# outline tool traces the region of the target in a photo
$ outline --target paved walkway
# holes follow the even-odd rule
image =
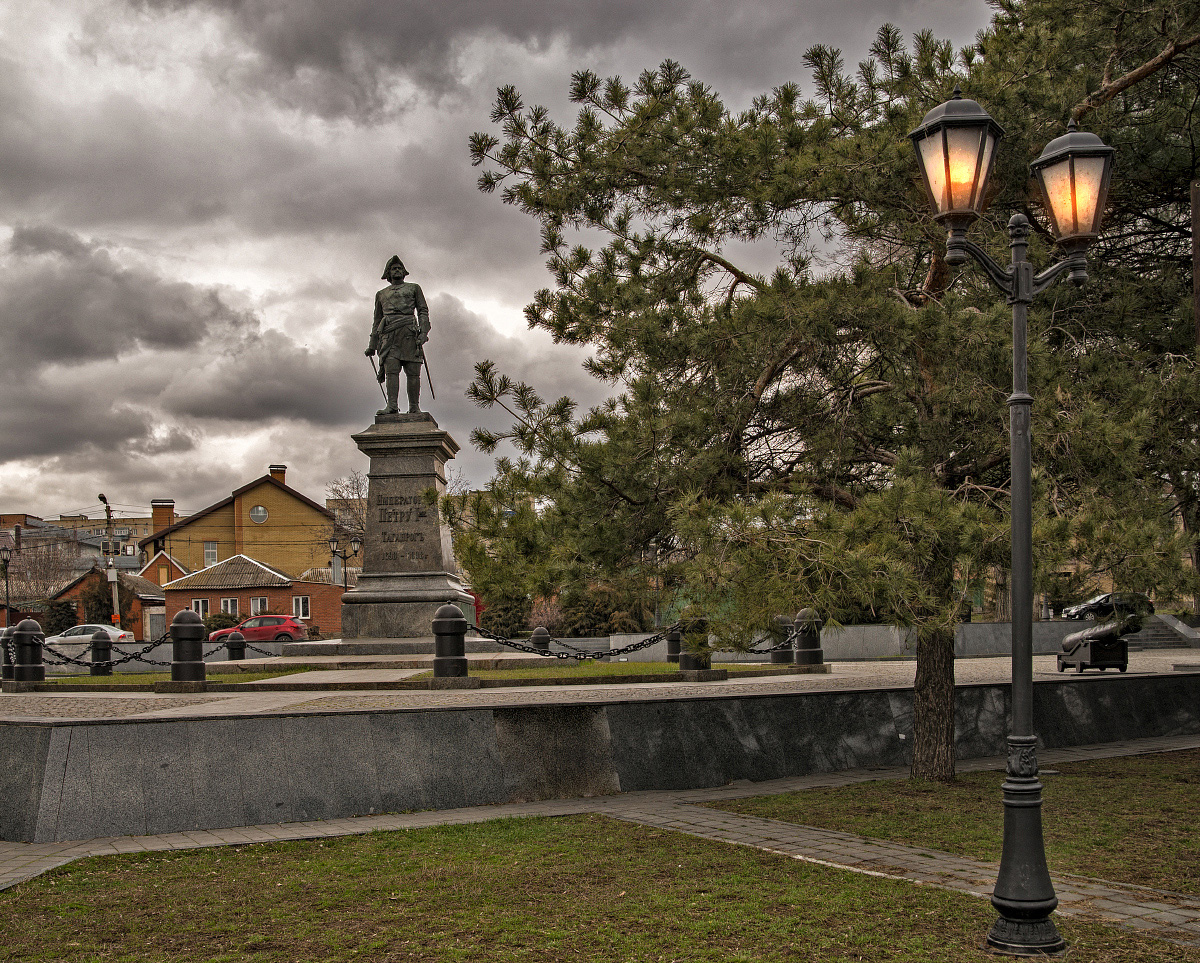
[[[915,676],[915,659],[832,663],[830,674],[735,678],[717,682],[559,685],[480,689],[436,690],[267,691],[167,695],[151,693],[79,692],[0,693],[0,721],[46,719],[226,717],[245,715],[322,712],[397,711],[445,708],[520,706],[533,704],[602,703],[784,694],[812,691],[912,688]],[[955,659],[956,685],[1005,684],[1011,681],[1011,662],[1007,657]],[[1130,653],[1128,676],[1174,673],[1174,665],[1184,659],[1195,659],[1196,649],[1163,649]],[[1058,674],[1055,656],[1034,656],[1034,681],[1075,679],[1076,673]],[[347,669],[322,671],[323,678],[359,681],[398,674],[391,670]],[[230,681],[227,675],[213,675],[213,681]],[[314,673],[305,673],[298,678],[310,679]],[[1098,677],[1094,671],[1082,679]]]
[[[120,853],[175,850],[351,835],[377,831],[480,822],[496,818],[601,813],[614,818],[778,853],[789,857],[849,871],[899,879],[982,897],[990,896],[998,864],[816,828],[723,812],[702,803],[905,777],[907,769],[847,771],[755,783],[744,781],[713,789],[633,793],[598,798],[553,800],[531,803],[247,827],[135,837],[106,838],[54,844],[0,843],[0,889],[5,889],[81,857]],[[1060,914],[1101,920],[1187,945],[1200,945],[1200,897],[1063,874],[1053,874]],[[1200,735],[1136,740],[1038,753],[1043,770],[1066,762],[1200,747]],[[961,762],[960,771],[1004,769],[1003,758]]]

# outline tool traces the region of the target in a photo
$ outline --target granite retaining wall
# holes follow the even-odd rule
[[[711,787],[739,779],[762,780],[842,769],[909,764],[912,739],[912,691],[898,689],[669,699],[580,705],[567,703],[486,708],[289,714],[161,720],[9,721],[0,725],[0,838],[32,843],[332,818],[380,812],[437,809],[642,790]],[[1042,745],[1052,748],[1143,737],[1200,732],[1200,672],[1155,676],[1066,678],[1034,684],[1035,723]],[[1008,685],[979,685],[957,689],[956,741],[959,758],[1004,755],[1009,699]]]

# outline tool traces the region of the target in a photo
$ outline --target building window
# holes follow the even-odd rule
[[[251,615],[259,615],[265,613],[268,607],[268,601],[267,597],[253,597],[250,599],[251,607]]]
[[[209,600],[205,598],[200,599],[191,599],[191,605],[192,611],[196,612],[202,618],[207,618],[209,614]]]
[[[293,616],[299,619],[310,619],[310,596],[293,596]]]
[[[263,505],[256,505],[250,509],[249,515],[251,520],[257,524],[262,524],[268,519],[268,511]]]
[[[204,557],[204,567],[209,567],[216,564],[218,560],[217,553],[218,553],[217,542],[213,541],[206,541],[203,543]]]
[[[158,568],[158,582],[160,586],[165,584],[170,581],[169,574],[169,567],[161,564]]]
[[[235,597],[231,598],[221,598],[221,611],[236,618],[238,614],[238,599]]]

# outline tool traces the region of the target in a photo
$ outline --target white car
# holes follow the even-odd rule
[[[45,644],[53,646],[71,643],[89,645],[93,636],[98,629],[104,631],[109,635],[112,645],[133,644],[135,640],[133,633],[109,625],[99,624],[84,624],[72,627],[57,635],[45,638]]]

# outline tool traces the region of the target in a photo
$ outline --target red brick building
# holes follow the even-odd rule
[[[164,586],[167,610],[171,617],[180,610],[191,609],[204,617],[221,611],[242,619],[261,614],[294,615],[325,636],[338,637],[341,632],[341,605],[342,587],[325,581],[294,579],[245,555],[237,555],[211,566],[174,580]]]
[[[158,551],[137,574],[160,586],[164,586],[169,582],[192,573],[190,570],[183,566],[175,559],[164,551]]]
[[[163,590],[156,584],[139,576],[121,572],[119,576],[120,585],[132,593],[132,601],[129,613],[122,618],[122,628],[132,632],[138,641],[147,641],[160,637],[166,630]],[[84,592],[100,583],[107,589],[109,585],[106,572],[94,565],[90,570],[74,579],[52,597],[55,601],[69,601],[76,604],[76,623],[86,622],[82,598]]]

